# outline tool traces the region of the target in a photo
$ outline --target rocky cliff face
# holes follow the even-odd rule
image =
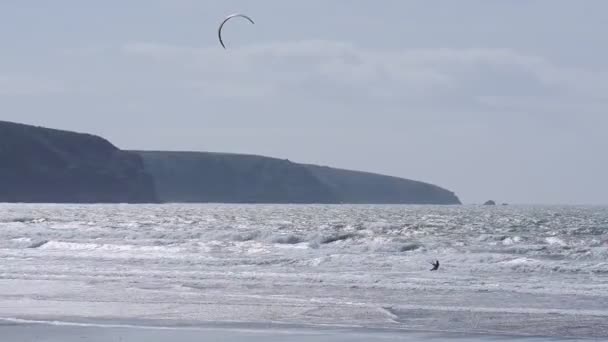
[[[285,160],[260,156],[199,152],[121,151],[102,137],[91,135],[0,121],[0,202],[106,203],[203,202],[244,203],[327,203],[392,204],[461,204],[453,192],[431,184],[382,175],[295,163]]]
[[[422,182],[400,178],[364,172],[347,170],[311,165],[306,165],[309,170],[338,197],[339,201],[343,203],[366,204],[433,204],[444,205],[461,204],[459,198],[452,192],[438,186]]]
[[[0,121],[0,202],[25,202],[84,203],[123,202],[128,203],[157,202],[153,179],[144,170],[140,155],[119,150],[105,139],[97,136]]]
[[[146,170],[153,175],[160,201],[175,202],[224,202],[247,203],[343,203],[366,204],[460,204],[458,197],[452,192],[431,184],[375,174],[293,163],[289,161],[259,156],[197,152],[135,151],[143,157]]]
[[[255,156],[217,153],[138,151],[143,159],[146,170],[152,174],[155,180],[155,184],[160,200],[167,202],[216,202],[239,203],[336,203],[336,198],[329,188],[320,182],[307,167],[284,160]]]

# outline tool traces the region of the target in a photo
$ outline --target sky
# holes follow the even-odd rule
[[[8,0],[0,2],[0,119],[101,135],[123,149],[208,151],[257,154],[322,165],[373,172],[433,183],[455,192],[464,204],[488,201],[527,204],[608,204],[608,42],[607,0],[447,0],[439,1],[417,0],[306,0],[209,1],[197,0],[108,0],[100,1],[62,0],[29,2]],[[243,12],[256,21],[254,25],[239,17],[227,22],[223,31],[225,50],[218,43],[217,27],[227,14]]]

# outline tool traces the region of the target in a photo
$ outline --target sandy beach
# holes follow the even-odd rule
[[[537,342],[550,341],[574,341],[578,339],[563,339],[538,337],[502,336],[479,334],[463,334],[361,329],[275,326],[270,328],[252,324],[209,324],[205,326],[185,327],[154,325],[138,325],[133,322],[92,323],[51,321],[47,322],[20,321],[10,320],[0,322],[0,334],[2,341],[13,342],[72,342],[76,341],[99,342],[163,342],[167,341],[176,342],[222,341],[229,342],[278,342],[282,341],[297,342],[313,341],[318,342],[348,342],[364,341],[369,342],[382,341],[386,342],[397,341],[432,341],[436,342],[447,341],[533,341]]]

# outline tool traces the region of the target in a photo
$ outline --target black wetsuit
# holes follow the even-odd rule
[[[434,271],[438,269],[439,267],[439,262],[437,259],[435,263],[431,263],[433,266],[434,267],[430,270],[433,271]]]

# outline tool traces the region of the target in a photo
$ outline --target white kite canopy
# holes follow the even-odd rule
[[[218,29],[218,36],[220,43],[224,49],[226,49],[221,35],[222,29],[225,23],[229,20],[235,17],[241,17],[246,19],[253,24],[255,24],[253,20],[251,18],[244,14],[239,13],[235,13],[228,16],[223,20]]]

